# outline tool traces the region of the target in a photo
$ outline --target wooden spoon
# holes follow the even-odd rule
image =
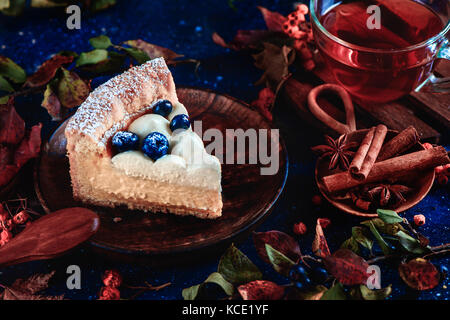
[[[98,231],[100,220],[96,213],[85,208],[76,207],[59,210],[38,219],[16,236],[9,242],[0,249],[0,266],[7,266],[30,261],[48,259],[58,256],[87,240]]]

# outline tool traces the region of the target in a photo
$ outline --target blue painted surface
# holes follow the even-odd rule
[[[147,1],[127,0],[108,10],[95,15],[83,14],[81,30],[70,31],[65,28],[65,15],[59,10],[28,10],[21,18],[8,18],[0,15],[0,54],[10,57],[31,73],[38,65],[52,54],[61,50],[90,51],[88,39],[99,34],[107,34],[116,43],[127,40],[140,38],[156,44],[170,48],[177,52],[202,61],[197,78],[190,65],[183,65],[172,69],[176,84],[210,88],[236,97],[248,102],[256,98],[258,89],[252,85],[262,73],[253,67],[251,58],[247,55],[228,51],[215,45],[211,40],[211,33],[215,31],[230,40],[236,30],[264,28],[264,24],[255,6],[261,5],[285,14],[292,10],[293,1],[236,1],[237,12],[229,8],[226,0],[210,1],[197,0],[185,1]],[[159,292],[146,292],[137,299],[181,299],[181,289],[201,282],[211,273],[216,271],[218,259],[213,259],[189,266],[159,269],[120,263],[111,263],[83,248],[53,261],[27,263],[0,270],[0,284],[8,284],[17,278],[22,278],[38,272],[58,271],[48,293],[55,294],[65,293],[68,299],[96,299],[101,285],[101,274],[105,269],[116,268],[121,272],[129,285],[142,285],[145,280],[155,285],[171,282],[171,286]],[[333,223],[325,232],[332,251],[350,236],[352,226],[359,224],[361,219],[344,214],[324,203],[319,209],[311,204],[311,197],[317,193],[313,173],[315,159],[309,150],[311,146],[321,143],[321,134],[312,135],[309,127],[302,125],[281,106],[277,111],[276,121],[286,141],[290,159],[289,177],[286,188],[270,216],[256,231],[279,230],[292,234],[292,224],[303,220],[311,232],[299,240],[303,253],[310,253],[316,217],[329,217]],[[448,187],[435,187],[427,197],[416,207],[405,213],[410,220],[415,214],[422,213],[427,217],[427,224],[421,228],[422,233],[429,237],[433,246],[449,242],[449,204]],[[433,290],[418,294],[407,289],[397,275],[397,271],[381,263],[383,286],[393,283],[393,298],[448,299],[450,295],[443,285],[449,286],[448,279]],[[40,121],[45,123],[44,133],[48,132],[55,126],[41,107],[39,97],[17,99],[19,112],[29,125]],[[278,275],[258,258],[251,240],[248,239],[238,247],[253,260],[262,271],[266,279],[284,283],[289,282]],[[67,266],[72,264],[80,265],[82,272],[82,290],[67,290],[65,283]],[[125,298],[131,296],[136,291],[123,289],[121,294]],[[449,257],[433,260],[438,264],[448,265]],[[104,82],[105,78],[94,80],[94,85]]]

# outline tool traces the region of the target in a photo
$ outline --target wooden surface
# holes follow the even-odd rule
[[[450,131],[450,93],[418,93],[412,92],[410,95],[399,100],[376,106],[365,102],[354,99],[357,123],[358,129],[366,128],[375,124],[383,123],[390,129],[400,131],[411,125],[415,127],[423,141],[438,143],[445,134],[447,139]],[[314,86],[324,83],[335,83],[333,75],[320,62],[313,73],[299,73],[285,83],[283,90],[284,102],[293,108],[302,119],[326,133],[336,136],[336,132],[330,130],[317,121],[309,111],[306,102],[307,95]],[[337,119],[345,119],[340,102],[331,96],[321,98],[320,103],[324,110]],[[449,61],[439,61],[435,69],[438,75],[450,77]]]
[[[321,193],[331,204],[345,212],[355,215],[365,217],[378,217],[377,213],[374,211],[363,211],[354,205],[350,199],[344,200],[338,200],[327,192],[322,179],[324,177],[337,172],[328,170],[329,162],[329,158],[319,158],[316,164],[315,175],[317,184]],[[435,175],[434,173],[434,169],[430,169],[423,172],[419,175],[414,175],[414,180],[411,180],[410,177],[401,177],[396,183],[403,184],[413,189],[407,196],[407,201],[394,210],[400,213],[414,206],[422,200],[428,193],[432,187]],[[353,131],[347,135],[348,143],[356,141],[359,145],[367,133],[368,129]],[[389,130],[386,136],[386,141],[388,141],[394,137],[397,133],[397,131]],[[419,142],[412,149],[407,151],[408,153],[425,149]]]
[[[120,208],[111,209],[98,207],[89,207],[100,215],[101,227],[90,242],[97,248],[113,254],[160,255],[190,252],[197,249],[213,247],[218,244],[230,243],[237,235],[248,232],[267,215],[283,189],[287,174],[287,154],[282,141],[279,150],[280,168],[275,176],[264,176],[260,174],[261,165],[242,165],[222,164],[222,176],[223,216],[216,220],[203,220],[193,217],[182,217],[169,214],[147,213]],[[259,113],[255,112],[247,105],[233,98],[205,90],[186,88],[177,89],[179,99],[188,109],[192,121],[202,120],[203,131],[209,128],[217,128],[224,133],[225,129],[250,128],[270,130],[270,126]],[[36,170],[37,192],[44,208],[49,211],[81,204],[74,201],[70,186],[69,167],[65,152],[63,130],[61,126],[53,135],[45,147]],[[122,222],[113,222],[114,217],[122,217]]]
[[[85,208],[71,208],[59,210],[44,216],[35,221],[21,232],[5,245],[0,248],[0,267],[36,260],[53,258],[60,255],[87,240],[96,233],[100,225],[99,218],[94,212]]]

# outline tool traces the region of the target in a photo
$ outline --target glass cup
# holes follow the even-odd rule
[[[344,1],[334,0],[310,0],[310,11],[313,31],[315,42],[327,66],[331,70],[337,82],[345,88],[349,93],[363,101],[370,101],[376,103],[381,103],[395,100],[413,91],[450,92],[450,78],[438,78],[433,73],[434,62],[439,58],[450,59],[449,39],[450,24],[449,20],[450,10],[450,0],[404,0],[417,2],[426,6],[434,12],[442,20],[444,27],[439,33],[420,43],[399,49],[376,49],[356,45],[340,39],[325,29],[321,22],[321,18],[330,10]]]

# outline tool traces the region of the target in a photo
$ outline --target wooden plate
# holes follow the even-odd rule
[[[351,200],[338,200],[330,195],[327,192],[322,179],[323,177],[335,173],[328,170],[329,160],[322,157],[317,160],[315,172],[316,182],[322,195],[333,205],[339,209],[347,213],[363,217],[377,217],[377,212],[363,211],[354,205]],[[412,179],[409,177],[404,177],[398,181],[414,189],[408,194],[407,201],[397,208],[393,209],[397,212],[402,212],[412,207],[421,201],[428,193],[432,187],[435,176],[434,169],[430,169],[423,172],[419,175],[415,175]],[[358,142],[359,145],[367,133],[369,129],[363,129],[361,130],[353,131],[347,134],[348,142]],[[399,132],[389,129],[385,140],[387,141],[394,137]],[[419,151],[425,148],[418,142],[409,152]]]
[[[193,217],[182,217],[169,214],[147,213],[120,208],[88,207],[99,214],[101,221],[101,227],[91,240],[93,246],[111,253],[151,256],[191,252],[194,250],[212,247],[219,244],[229,244],[235,237],[251,230],[267,215],[282,191],[287,177],[288,159],[284,144],[280,138],[279,158],[280,166],[278,172],[272,176],[260,174],[261,164],[222,164],[223,216],[216,220],[203,220]],[[178,98],[189,110],[191,121],[202,120],[203,133],[208,128],[216,128],[222,131],[226,140],[234,138],[225,135],[225,129],[267,129],[271,134],[270,125],[264,118],[245,103],[231,97],[203,89],[187,88],[177,88]],[[45,210],[51,212],[62,208],[76,206],[87,206],[75,201],[72,196],[68,161],[66,157],[64,130],[67,120],[54,133],[46,144],[36,167],[36,191]],[[114,217],[122,217],[122,222],[113,222]]]

